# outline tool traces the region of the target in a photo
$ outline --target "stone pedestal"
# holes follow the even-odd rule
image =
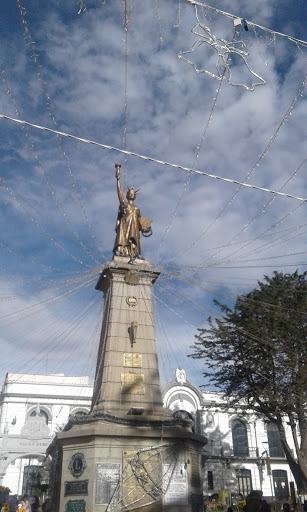
[[[202,491],[202,449],[206,439],[191,432],[187,422],[170,419],[152,421],[129,420],[121,423],[118,418],[110,417],[106,419],[96,419],[91,422],[84,418],[82,423],[73,424],[66,432],[60,433],[54,447],[61,459],[61,463],[58,469],[61,473],[59,500],[56,511],[103,512],[141,511],[148,512],[203,512]]]
[[[104,292],[104,309],[100,344],[98,354],[91,415],[87,416],[72,417],[63,433],[59,433],[49,450],[54,460],[54,490],[51,504],[56,512],[122,512],[126,511],[149,512],[203,512],[202,491],[202,449],[207,439],[193,433],[191,419],[170,417],[163,407],[154,334],[151,293],[153,284],[159,275],[159,271],[150,266],[148,262],[137,260],[135,265],[128,264],[126,258],[117,258],[103,267],[96,288]]]

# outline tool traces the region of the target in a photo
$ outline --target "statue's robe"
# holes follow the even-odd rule
[[[139,221],[141,216],[139,208],[133,204],[125,202],[122,202],[119,207],[118,215],[115,229],[116,235],[113,252],[118,251],[124,256],[137,256],[141,254],[140,245],[140,231],[141,227]]]

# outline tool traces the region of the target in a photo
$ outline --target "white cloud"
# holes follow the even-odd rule
[[[97,246],[110,258],[114,239],[114,226],[118,207],[114,174],[114,161],[122,162],[122,180],[142,190],[137,201],[143,215],[153,219],[153,237],[142,241],[143,255],[161,266],[173,262],[180,266],[186,281],[194,279],[188,266],[201,265],[205,268],[197,273],[197,282],[205,288],[211,282],[208,292],[190,286],[189,293],[202,308],[198,312],[187,299],[178,304],[175,293],[168,296],[169,306],[181,316],[163,312],[164,331],[174,330],[185,348],[192,343],[193,328],[183,327],[184,320],[193,325],[202,325],[211,310],[210,302],[217,295],[229,304],[239,292],[252,288],[258,279],[276,269],[291,273],[305,259],[298,253],[304,250],[303,229],[294,231],[303,221],[306,205],[294,210],[298,201],[278,197],[265,209],[270,194],[242,187],[232,201],[238,186],[193,174],[172,221],[172,217],[187,180],[187,172],[128,156],[126,165],[122,154],[62,138],[61,145],[54,135],[28,128],[34,146],[32,150],[20,126],[1,119],[1,175],[14,190],[11,195],[3,185],[0,190],[3,213],[0,219],[1,242],[17,253],[19,257],[0,246],[3,263],[2,280],[7,275],[19,277],[18,287],[9,280],[5,296],[31,292],[37,287],[36,276],[42,276],[41,286],[47,285],[51,270],[47,266],[68,272],[84,270],[95,263],[81,246],[76,235],[97,261],[103,261]],[[195,40],[191,30],[196,23],[194,8],[182,2],[179,28],[174,28],[178,20],[178,1],[159,2],[160,12],[158,17],[155,4],[148,1],[133,3],[128,25],[126,146],[127,150],[188,167],[192,166],[199,146],[195,168],[242,182],[266,148],[294,98],[303,79],[304,56],[294,43],[276,36],[275,41],[257,28],[257,39],[253,29],[241,33],[249,53],[248,64],[268,83],[252,92],[223,83],[217,97],[220,83],[204,74],[198,74],[177,56],[178,52],[190,48]],[[19,13],[10,11],[11,38],[3,31],[0,49],[6,81],[22,118],[53,128],[49,107],[57,123],[57,129],[119,148],[124,148],[125,52],[122,4],[88,1],[85,13],[78,16],[76,2],[65,5],[57,1],[28,5],[25,17],[38,54],[38,69],[25,40]],[[61,344],[47,356],[59,370],[69,348],[85,341],[74,337],[74,314],[82,305],[78,297],[61,302],[65,315],[54,309],[31,315],[25,323],[19,309],[31,304],[31,295],[13,302],[1,301],[1,313],[16,312],[2,334],[5,343],[13,343],[14,361],[9,350],[3,361],[3,371],[13,371],[29,358],[39,367],[39,342],[51,336],[55,325],[67,335],[67,351]],[[305,158],[304,121],[306,114],[306,99],[300,97],[289,119],[283,123],[275,140],[248,180],[258,186],[279,190]],[[266,0],[254,3],[221,0],[213,4],[218,8],[284,33],[290,26],[285,17],[275,26],[278,3]],[[205,8],[199,15],[214,34],[229,40],[233,33],[232,20]],[[305,197],[303,167],[282,191]],[[0,113],[16,117],[15,108],[3,82],[0,97]],[[211,70],[215,67],[215,58],[206,44],[198,48],[198,59]],[[64,371],[83,373],[88,360],[77,361],[72,357]],[[231,64],[235,79],[250,80],[245,67],[234,60]],[[243,260],[265,257],[239,269],[206,266],[219,261],[221,266],[240,266]],[[98,311],[94,308],[83,330],[97,319]],[[171,364],[190,365],[192,361],[174,357]],[[277,256],[288,255],[283,261],[295,266],[280,266]],[[88,286],[84,300],[92,295]],[[285,230],[284,238],[274,233]],[[163,41],[160,45],[160,27]],[[50,98],[46,104],[45,92]]]

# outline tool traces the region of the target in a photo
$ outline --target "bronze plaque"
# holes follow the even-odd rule
[[[144,374],[125,373],[121,373],[121,389],[122,393],[127,394],[145,394],[144,381]]]
[[[123,476],[122,488],[123,494],[123,509],[130,510],[130,506],[137,507],[144,507],[158,501],[161,497],[161,481],[162,473],[161,460],[158,453],[154,450],[142,451],[144,452],[126,451],[123,452],[123,466],[126,470]]]
[[[124,278],[126,283],[132,285],[138,285],[139,283],[139,274],[138,274],[135,272],[128,271],[125,276]]]
[[[86,510],[85,505],[86,507],[86,502],[83,500],[68,500],[65,506],[65,512],[85,512]]]
[[[201,487],[200,486],[200,479],[199,460],[199,455],[195,453],[191,453],[190,455],[191,463],[191,483],[192,487],[197,488]]]
[[[124,367],[141,368],[142,366],[142,356],[141,354],[133,353],[124,353],[123,356],[123,365]]]
[[[129,306],[135,307],[138,303],[138,301],[136,297],[132,296],[128,296],[127,298],[126,296],[126,301]]]
[[[76,481],[65,481],[65,491],[64,496],[77,495],[88,495],[88,480],[78,480]]]

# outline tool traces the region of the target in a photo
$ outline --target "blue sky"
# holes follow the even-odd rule
[[[136,201],[143,215],[153,219],[153,237],[141,240],[143,256],[163,271],[155,287],[156,334],[162,381],[172,378],[177,365],[185,367],[189,380],[201,384],[201,363],[185,358],[198,327],[205,326],[207,317],[218,313],[212,302],[214,298],[231,305],[238,293],[248,292],[264,276],[276,270],[289,273],[306,270],[306,202],[184,171],[180,166],[302,198],[306,197],[306,89],[303,83],[306,72],[307,45],[276,34],[275,31],[306,41],[306,1],[260,0],[256,3],[222,0],[197,8],[198,27],[192,32],[197,23],[195,7],[181,0],[127,0],[127,24],[124,28],[124,1],[84,0],[85,10],[78,14],[81,4],[74,0],[22,1],[2,3],[0,15],[0,114],[148,157],[152,161],[63,137],[0,118],[1,185],[0,190],[1,211],[0,336],[2,351],[0,366],[1,380],[7,371],[93,375],[101,319],[102,297],[94,288],[101,263],[112,258],[117,202],[114,162],[121,162],[122,184],[141,189]],[[230,73],[229,82],[216,80],[218,55],[223,53]],[[249,21],[249,31],[242,28],[234,35],[233,17],[218,13],[216,9]],[[201,73],[177,55],[194,47],[188,58]],[[250,92],[256,74],[266,83]],[[154,160],[172,163],[175,167],[159,164]]]

